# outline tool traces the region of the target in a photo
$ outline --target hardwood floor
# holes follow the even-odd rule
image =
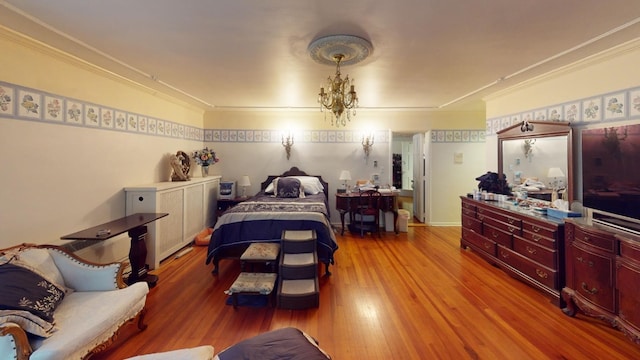
[[[161,277],[158,285],[151,290],[147,303],[147,330],[140,332],[133,326],[127,326],[112,349],[97,355],[92,359],[121,359],[129,356],[208,344],[213,345],[217,352],[243,339],[269,330],[290,326],[297,327],[318,339],[321,347],[338,360],[353,359],[640,359],[640,347],[604,322],[580,315],[572,318],[565,315],[542,294],[483,261],[472,252],[459,248],[460,227],[409,227],[409,233],[385,233],[382,238],[338,236],[340,249],[335,253],[336,264],[331,267],[332,275],[321,279],[320,308],[298,311],[269,308],[240,307],[237,311],[224,303],[227,297],[224,293],[239,272],[239,262],[222,260],[218,277],[211,274],[211,265],[205,266],[206,247],[200,247],[180,258],[167,260],[155,273]]]

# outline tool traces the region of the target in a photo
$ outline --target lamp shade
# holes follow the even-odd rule
[[[561,169],[557,167],[551,167],[553,168],[549,168],[547,176],[549,178],[553,178],[564,177],[565,175]]]
[[[351,177],[350,171],[346,170],[342,170],[339,177],[339,180],[344,181],[348,181],[352,180]]]
[[[251,185],[249,176],[247,175],[243,175],[240,180],[239,182],[239,186],[243,186],[243,187]]]

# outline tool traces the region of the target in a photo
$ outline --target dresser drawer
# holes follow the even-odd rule
[[[476,211],[475,207],[473,208],[467,208],[463,206],[462,210],[462,214],[465,215],[476,218]]]
[[[506,223],[490,217],[485,217],[483,221],[486,224],[490,225],[495,228],[502,230],[515,235],[521,235],[521,230],[519,226]]]
[[[597,231],[594,231],[590,229],[588,230],[579,226],[575,226],[574,231],[574,239],[578,240],[590,245],[601,249],[613,254],[615,251],[615,247],[616,241],[615,236],[605,233]]]
[[[471,231],[467,229],[463,228],[462,231],[462,235],[463,239],[475,247],[488,254],[494,257],[496,256],[496,243],[492,241],[487,239],[478,233]]]
[[[466,215],[462,215],[462,224],[463,228],[469,229],[474,231],[481,235],[482,232],[482,223],[481,221],[474,218]]]
[[[627,260],[632,260],[640,264],[640,242],[633,240],[627,239],[623,237],[619,237],[619,242],[620,250],[619,248],[620,256]]]
[[[513,235],[509,232],[502,230],[490,225],[486,221],[483,225],[483,236],[497,243],[505,246],[511,248],[512,246],[512,241]]]
[[[543,224],[535,222],[528,220],[524,220],[522,226],[523,230],[533,234],[551,239],[557,238],[558,228],[547,224]]]
[[[497,210],[484,208],[485,207],[477,207],[477,216],[480,220],[484,220],[488,218],[493,219],[502,223],[508,224],[514,228],[520,229],[522,225],[522,221],[521,219],[502,212]]]
[[[573,284],[567,284],[585,298],[594,304],[610,312],[615,312],[614,279],[614,261],[613,257],[598,254],[581,247],[579,243],[574,242],[572,247],[573,259],[569,260],[574,272]]]
[[[475,214],[476,209],[476,205],[475,204],[468,201],[463,200],[462,203],[462,209],[465,210],[465,209],[468,210],[473,211]]]
[[[557,249],[557,243],[555,238],[543,235],[538,232],[534,232],[527,230],[523,230],[522,237],[529,241],[544,247],[551,249]]]
[[[557,261],[557,251],[526,240],[523,238],[516,236],[513,240],[513,249],[517,252],[551,269],[558,270]]]
[[[549,288],[558,289],[558,275],[557,271],[542,265],[512,250],[499,245],[497,250],[499,259],[521,272],[525,274],[532,279],[540,283]]]

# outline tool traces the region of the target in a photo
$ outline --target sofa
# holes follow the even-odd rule
[[[147,283],[141,282],[127,286],[123,279],[123,263],[98,264],[87,262],[58,246],[47,245],[23,244],[0,251],[0,359],[60,360],[85,359],[106,348],[115,340],[121,327],[128,323],[137,321],[139,330],[145,330],[144,318],[146,299],[149,289]]]

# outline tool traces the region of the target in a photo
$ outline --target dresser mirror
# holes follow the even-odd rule
[[[523,184],[527,185],[529,196],[550,202],[553,192],[561,192],[559,196],[564,198],[571,204],[573,200],[572,132],[569,122],[531,121],[523,121],[498,132],[498,172],[504,175],[511,186]]]

